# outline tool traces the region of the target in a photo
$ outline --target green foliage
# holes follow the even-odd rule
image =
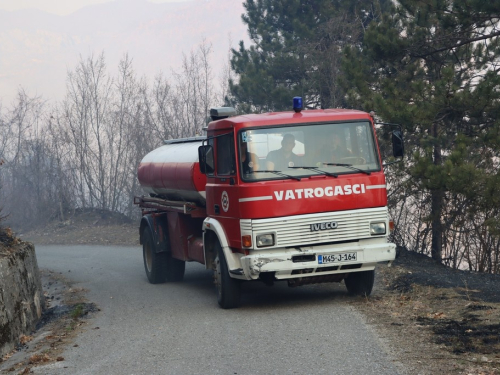
[[[84,310],[84,305],[82,304],[77,304],[71,312],[70,315],[73,320],[77,320],[81,317],[83,316]]]
[[[410,152],[406,168],[409,175],[403,188],[416,199],[423,192],[428,192],[432,198],[427,201],[428,212],[426,229],[432,229],[432,254],[435,259],[441,260],[441,252],[453,226],[465,217],[484,217],[481,226],[497,228],[498,220],[490,217],[497,215],[500,207],[494,186],[498,187],[500,147],[499,137],[500,85],[500,29],[499,25],[500,3],[475,0],[400,0],[397,6],[368,27],[361,47],[346,46],[343,65],[346,76],[342,83],[351,105],[375,111],[384,121],[403,123],[407,136],[407,148]],[[449,210],[447,205],[459,198],[464,202],[461,207]]]
[[[378,1],[360,0],[356,1],[306,0],[247,0],[244,4],[246,12],[242,17],[248,28],[249,34],[254,44],[249,49],[240,41],[239,49],[232,51],[231,67],[238,76],[238,81],[230,81],[231,96],[228,100],[243,112],[254,112],[291,109],[291,101],[293,96],[302,96],[307,108],[336,107],[345,105],[344,96],[340,91],[336,81],[341,72],[340,67],[341,50],[343,45],[358,43],[362,30],[379,12],[379,2],[386,4],[386,0]]]

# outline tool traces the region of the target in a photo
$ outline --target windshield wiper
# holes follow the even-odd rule
[[[310,166],[292,166],[294,167],[289,167],[287,168],[296,169],[305,169],[312,170],[321,174],[326,175],[337,178],[338,176],[337,174],[328,172],[318,169],[318,167]]]
[[[299,181],[301,181],[301,178],[297,177],[282,173],[281,171],[269,170],[257,170],[255,171],[249,172],[249,174],[253,174],[262,172],[263,173],[272,173],[285,177]]]
[[[322,164],[333,166],[340,166],[353,170],[358,171],[365,174],[370,175],[371,173],[371,172],[355,167],[354,168],[351,164],[335,163],[324,163]]]

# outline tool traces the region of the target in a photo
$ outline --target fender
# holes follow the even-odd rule
[[[218,220],[208,217],[203,221],[203,240],[205,263],[206,269],[211,269],[210,259],[212,259],[209,253],[211,247],[209,241],[209,235],[211,231],[218,239],[224,254],[229,270],[241,270],[242,269],[240,258],[242,254],[233,253],[230,249],[224,229]],[[239,279],[250,280],[243,274],[238,274],[230,273],[231,277]]]
[[[156,253],[166,252],[170,251],[170,244],[168,240],[168,233],[167,218],[166,214],[147,214],[142,217],[140,224],[140,244],[143,244],[143,233],[146,227],[150,229],[153,237],[154,248]]]

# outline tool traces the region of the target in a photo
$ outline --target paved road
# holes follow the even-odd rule
[[[88,299],[98,305],[101,309],[91,321],[89,326],[76,340],[78,347],[68,347],[63,355],[66,360],[36,370],[36,374],[224,374],[232,375],[257,374],[397,374],[400,370],[386,354],[378,339],[360,316],[345,303],[346,295],[343,286],[328,284],[291,288],[279,283],[271,288],[259,283],[248,283],[243,286],[242,307],[234,310],[221,310],[217,304],[211,273],[198,264],[190,262],[186,268],[185,280],[181,283],[151,285],[147,281],[143,267],[141,248],[135,247],[60,246],[36,246],[39,267],[61,272],[81,287],[88,289]]]

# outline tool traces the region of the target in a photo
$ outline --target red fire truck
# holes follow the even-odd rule
[[[223,308],[233,308],[239,306],[241,282],[259,280],[269,285],[282,280],[292,287],[315,283],[344,281],[349,293],[357,295],[370,295],[373,286],[376,263],[391,264],[396,254],[395,245],[388,242],[391,223],[388,217],[386,183],[372,116],[362,111],[337,109],[301,111],[301,98],[295,98],[294,111],[235,116],[233,108],[216,108],[211,110],[212,121],[207,128],[207,136],[165,141],[164,145],[146,155],[138,167],[138,178],[147,195],[135,198],[135,203],[141,207],[143,216],[140,225],[140,241],[142,245],[145,270],[149,283],[183,280],[186,261],[196,261],[213,270],[219,305]],[[403,156],[402,130],[396,128],[392,133],[393,157]]]

